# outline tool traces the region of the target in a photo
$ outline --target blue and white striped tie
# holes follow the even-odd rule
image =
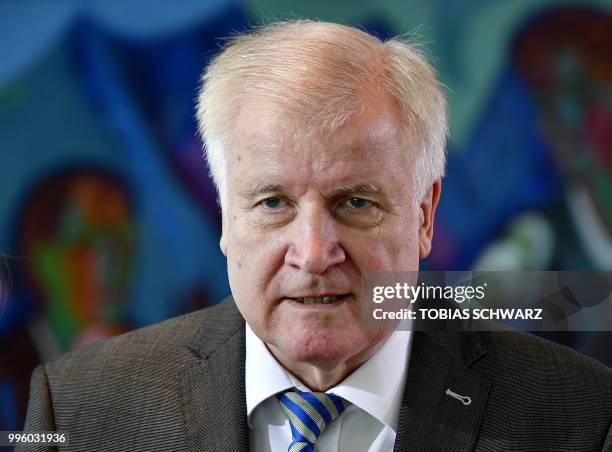
[[[318,392],[305,392],[293,389],[277,395],[282,408],[289,420],[292,432],[293,439],[288,448],[288,452],[314,452],[314,444],[323,430],[345,410],[351,404],[340,397],[330,393]]]

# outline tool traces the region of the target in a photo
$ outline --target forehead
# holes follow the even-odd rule
[[[402,168],[405,175],[409,162],[409,143],[405,140],[398,114],[392,102],[383,100],[365,106],[361,112],[355,115],[335,131],[328,133],[308,132],[288,120],[284,120],[283,114],[265,105],[260,105],[255,108],[242,108],[235,120],[234,137],[229,156],[229,169],[241,169],[241,177],[291,172],[290,176],[309,172],[313,175],[322,176],[332,172],[336,178],[367,175]]]

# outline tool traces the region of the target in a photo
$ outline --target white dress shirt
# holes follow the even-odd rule
[[[410,350],[412,335],[410,331],[394,331],[377,353],[339,384],[327,391],[342,397],[352,404],[323,431],[315,444],[318,452],[391,452],[394,445]],[[246,353],[245,376],[246,400],[251,450],[255,452],[287,452],[292,436],[288,419],[281,407],[276,394],[294,387],[305,392],[309,390],[300,381],[281,366],[247,324],[246,329]]]

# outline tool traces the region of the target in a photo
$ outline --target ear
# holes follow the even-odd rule
[[[221,218],[222,224],[222,231],[220,241],[220,248],[225,257],[227,257],[227,244],[226,223],[226,214],[222,208]]]
[[[441,193],[441,180],[437,179],[431,186],[421,202],[419,208],[419,230],[418,234],[419,240],[419,258],[422,259],[426,258],[430,254],[433,234],[433,226],[435,213]]]
[[[220,248],[224,256],[227,257],[227,245],[224,234],[222,234],[220,240]]]

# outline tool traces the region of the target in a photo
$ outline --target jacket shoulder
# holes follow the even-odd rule
[[[527,333],[506,331],[480,333],[488,352],[473,365],[472,369],[486,374],[491,383],[486,411],[481,425],[480,450],[496,450],[494,446],[504,444],[511,450],[601,450],[612,419],[612,371],[604,365],[569,348]]]
[[[38,368],[34,373],[27,426],[48,424],[60,431],[69,431],[71,450],[90,450],[93,443],[98,450],[185,450],[185,410],[181,397],[181,383],[186,375],[201,366],[204,353],[212,352],[245,327],[232,299],[228,299],[215,306],[178,317],[78,349]]]
[[[479,434],[476,450],[601,450],[609,431],[612,418],[612,371],[601,363],[564,346],[527,333],[512,331],[478,332],[487,352],[472,365],[472,369],[486,375],[491,384]]]
[[[501,332],[488,332],[480,334],[487,347],[486,363],[502,370],[507,374],[521,374],[525,380],[538,380],[542,382],[561,380],[582,382],[586,384],[597,384],[599,388],[606,387],[612,389],[612,370],[600,362],[577,352],[571,348],[531,334],[517,331],[505,331]]]
[[[186,355],[195,343],[199,341],[215,341],[215,331],[209,331],[206,325],[214,324],[219,328],[230,327],[227,320],[229,316],[228,302],[225,301],[217,305],[173,318],[111,338],[98,341],[76,350],[65,354],[45,366],[48,374],[71,374],[77,369],[81,368],[85,371],[104,367],[115,366],[136,361],[142,366],[146,367],[159,361],[179,363]]]
[[[236,332],[242,324],[240,315],[232,299],[227,299],[217,305],[174,318],[105,340],[98,341],[82,348],[68,353],[43,366],[55,405],[71,400],[76,397],[92,398],[111,393],[119,397],[145,393],[148,390],[158,394],[165,391],[175,391],[177,373],[200,362],[203,353],[208,349],[213,349]]]

